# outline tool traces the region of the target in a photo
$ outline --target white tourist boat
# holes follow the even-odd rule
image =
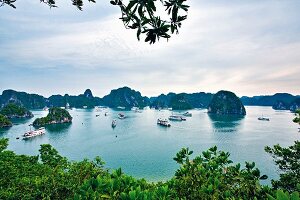
[[[112,128],[115,128],[117,124],[117,122],[118,121],[114,120],[112,122]]]
[[[172,125],[167,121],[169,120],[166,119],[158,119],[157,122],[157,124],[162,126],[169,127]]]
[[[119,113],[118,116],[119,119],[125,119],[126,118],[125,114],[121,113]]]
[[[31,130],[23,134],[23,139],[26,139],[41,135],[45,134],[46,132],[44,127],[42,127],[36,130]]]
[[[171,117],[170,115],[168,119],[172,121],[186,121],[186,118],[178,115],[171,115]]]
[[[192,117],[192,113],[188,112],[186,112],[182,114],[184,115],[182,116],[191,117]]]

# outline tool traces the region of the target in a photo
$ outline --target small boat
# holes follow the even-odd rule
[[[103,115],[108,116],[108,112],[104,112],[106,113]]]
[[[258,120],[265,121],[270,121],[270,119],[265,117],[259,117]]]
[[[88,106],[83,106],[84,109],[88,108],[86,107]]]
[[[120,119],[125,119],[126,117],[124,114],[120,113],[118,115],[119,120]]]
[[[101,115],[97,114],[96,117],[99,117]]]
[[[46,132],[44,127],[42,127],[36,130],[31,130],[23,134],[23,139],[26,139],[31,138],[36,136],[45,134]]]
[[[44,107],[43,109],[44,111],[48,111],[50,109],[48,107]]]
[[[186,112],[182,114],[184,115],[182,116],[191,117],[192,117],[192,113],[188,112]]]
[[[169,120],[166,119],[158,119],[157,122],[157,124],[162,126],[169,127],[172,125],[167,121]]]
[[[131,111],[137,111],[138,109],[138,107],[133,107],[132,106]]]
[[[118,106],[117,109],[119,109],[124,110],[125,108],[126,107]]]
[[[65,109],[70,109],[70,106],[68,102],[65,107]]]
[[[186,118],[185,118],[181,116],[176,115],[172,115],[167,119],[174,121],[186,121]]]
[[[116,120],[113,120],[112,123],[112,128],[115,128],[117,124]]]
[[[300,128],[298,128],[298,132],[300,132]]]

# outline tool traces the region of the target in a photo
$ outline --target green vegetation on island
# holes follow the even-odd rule
[[[41,109],[46,106],[46,98],[45,98],[42,96],[35,94],[29,94],[25,92],[20,92],[12,90],[5,90],[2,93],[1,97],[0,95],[0,107],[2,107],[10,103],[15,103],[13,104],[21,105],[26,108],[29,109]]]
[[[149,104],[148,99],[147,97],[143,97],[140,92],[133,90],[128,87],[123,87],[113,90],[111,90],[110,94],[103,97],[104,105],[108,106],[112,108],[122,107],[129,108],[136,107],[143,108],[147,106]]]
[[[293,120],[293,122],[298,123],[300,126],[300,109],[296,111],[295,114],[296,116]]]
[[[5,116],[1,114],[0,115],[0,128],[11,127],[12,126],[12,122]]]
[[[34,126],[42,126],[50,124],[51,124],[70,123],[72,120],[72,118],[68,111],[64,109],[56,107],[52,108],[50,108],[49,111],[48,115],[45,117],[35,119],[35,120],[33,123]]]
[[[186,148],[177,153],[174,159],[179,165],[172,179],[165,182],[152,183],[148,182],[144,179],[136,179],[123,173],[121,168],[111,172],[105,168],[102,160],[98,157],[93,161],[86,160],[78,161],[70,161],[60,155],[51,145],[47,144],[42,145],[39,151],[41,155],[35,156],[19,155],[6,149],[8,145],[8,139],[0,138],[0,199],[116,199],[140,200],[161,199],[257,199],[299,200],[300,183],[299,174],[299,165],[300,143],[296,141],[293,146],[287,148],[283,148],[277,145],[272,148],[267,147],[267,151],[273,155],[276,163],[283,170],[279,180],[272,181],[272,187],[266,185],[262,185],[259,181],[267,178],[267,176],[262,174],[253,162],[246,162],[244,168],[240,163],[234,164],[230,159],[230,154],[226,152],[220,151],[215,146],[195,157],[192,157],[193,152]]]
[[[29,110],[24,107],[13,103],[9,103],[0,110],[0,114],[4,115],[8,118],[12,119],[13,118],[29,118],[33,117],[33,115]]]
[[[185,98],[185,94],[179,94],[177,95],[176,95],[172,98],[170,104],[171,102],[171,108],[174,110],[185,110],[192,109],[193,107],[192,105],[188,103],[187,99]]]
[[[213,94],[209,93],[200,92],[198,93],[191,93],[193,94],[183,93],[177,94],[173,93],[169,93],[166,95],[162,94],[157,97],[151,97],[150,100],[150,107],[157,108],[155,109],[166,108],[171,108],[175,110],[182,110],[194,108],[207,108],[212,99]]]
[[[227,91],[218,91],[213,97],[213,98],[208,107],[208,113],[216,114],[221,115],[245,115],[246,113],[245,107],[244,106],[241,101],[234,93]]]

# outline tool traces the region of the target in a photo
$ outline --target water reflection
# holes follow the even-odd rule
[[[14,125],[26,124],[27,123],[31,121],[33,119],[31,118],[14,118],[16,119],[11,119],[11,121],[13,124]]]
[[[54,133],[58,133],[56,132],[62,133],[60,132],[65,132],[70,128],[71,124],[72,123],[65,123],[63,124],[53,124],[45,126],[45,127],[47,131],[47,132]]]
[[[222,115],[212,114],[208,114],[209,118],[210,119],[213,126],[214,131],[217,132],[237,132],[244,118],[244,116],[228,115]]]

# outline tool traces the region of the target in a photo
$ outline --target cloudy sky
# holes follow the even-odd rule
[[[144,95],[153,96],[169,92],[216,92],[222,89],[231,90],[240,96],[247,95],[272,94],[278,92],[287,92],[300,95],[300,0],[294,0],[230,0],[189,0],[188,3],[191,7],[186,21],[183,25],[179,35],[174,35],[169,42],[163,40],[151,46],[147,43],[137,41],[135,32],[125,29],[119,19],[120,15],[118,8],[110,5],[108,1],[99,1],[95,4],[86,4],[82,12],[78,11],[69,1],[58,3],[59,8],[51,9],[35,0],[18,0],[16,4],[16,10],[6,6],[0,8],[0,91],[10,88],[15,90],[41,94],[47,96],[54,94],[80,94],[87,88],[92,89],[93,93],[100,97],[108,93],[112,89],[126,85],[140,91]]]

